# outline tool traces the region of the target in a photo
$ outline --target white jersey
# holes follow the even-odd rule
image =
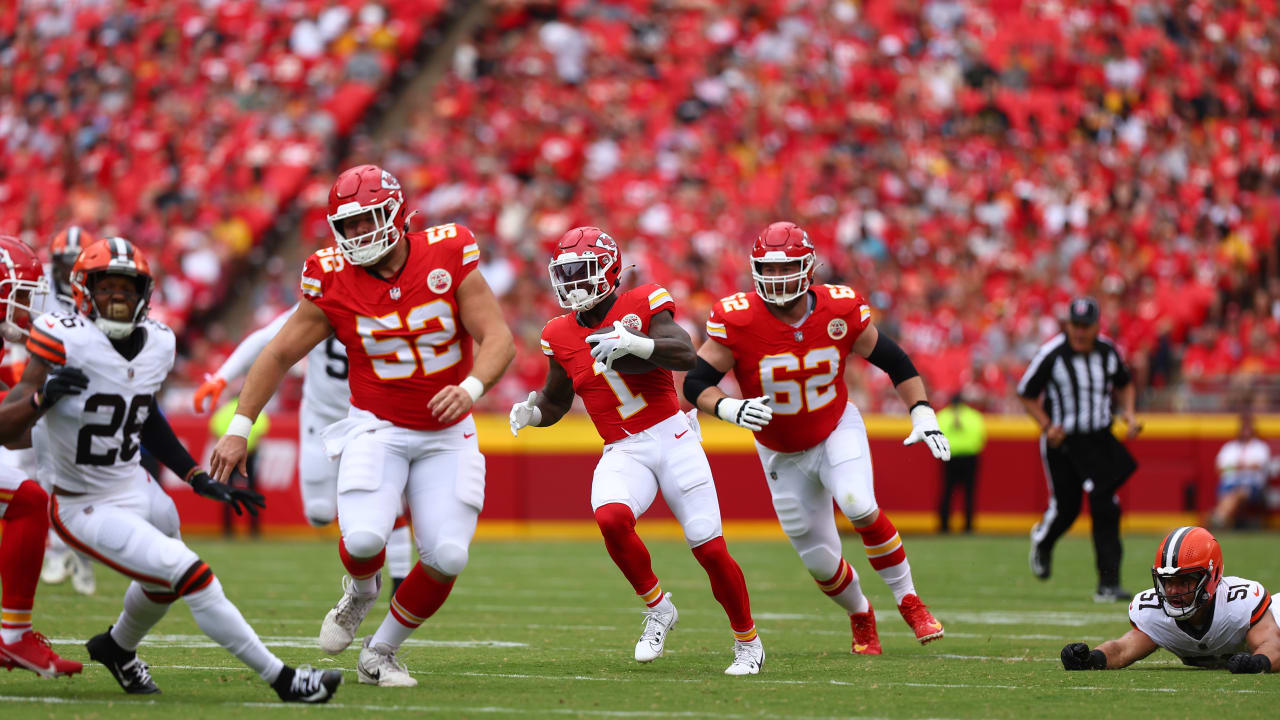
[[[1260,583],[1235,576],[1223,576],[1215,593],[1208,628],[1198,638],[1188,625],[1167,616],[1162,607],[1162,601],[1153,588],[1135,596],[1129,607],[1130,622],[1134,627],[1150,637],[1156,644],[1178,656],[1185,664],[1206,667],[1222,667],[1230,656],[1238,652],[1246,651],[1245,637],[1250,628],[1271,609],[1272,598]]]
[[[154,398],[174,365],[176,344],[174,332],[158,321],[145,319],[138,325],[147,333],[142,348],[133,359],[127,359],[118,352],[104,333],[91,322],[79,314],[52,313],[41,316],[35,323],[39,330],[64,344],[68,365],[82,369],[89,379],[89,386],[79,395],[62,398],[40,420],[45,429],[37,448],[42,478],[47,477],[56,487],[75,492],[98,493],[130,485],[140,472],[141,431],[151,411]]]
[[[1242,484],[1254,487],[1261,487],[1266,484],[1271,457],[1270,448],[1266,443],[1256,438],[1245,441],[1233,440],[1225,444],[1217,455],[1216,466],[1224,484]]]
[[[42,417],[31,429],[32,448],[16,452],[18,460],[25,463],[22,467],[31,469],[34,473],[34,477],[47,491],[52,489],[53,484],[52,469],[49,465],[38,460],[43,449],[48,448],[48,442],[45,436],[47,432],[45,422]],[[41,315],[50,313],[77,314],[71,298],[51,292],[41,296],[39,302],[33,303],[37,312]],[[25,346],[14,345],[15,350],[20,348],[22,361],[26,362],[29,358]],[[52,278],[52,267],[46,264],[45,273],[47,278]]]
[[[326,426],[347,417],[350,410],[348,377],[349,365],[345,347],[332,335],[309,352],[303,383],[303,402],[309,412],[320,416],[322,426]],[[278,333],[297,308],[296,304],[267,325],[246,337],[227,359],[215,375],[226,380],[231,380],[246,374],[253,363],[267,345]]]

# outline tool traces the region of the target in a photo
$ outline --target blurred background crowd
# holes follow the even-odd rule
[[[541,381],[546,366],[535,341],[545,321],[559,312],[544,269],[552,243],[570,226],[598,225],[619,239],[632,282],[662,281],[680,301],[680,317],[696,337],[712,301],[748,287],[747,252],[757,232],[774,219],[791,219],[807,229],[820,251],[819,280],[851,285],[871,299],[880,323],[909,351],[936,396],[964,393],[987,411],[1018,411],[1012,388],[1036,347],[1055,331],[1068,297],[1088,292],[1101,300],[1104,332],[1115,338],[1134,368],[1143,409],[1234,410],[1247,397],[1259,411],[1280,409],[1280,20],[1274,0],[1023,2],[1019,0],[586,0],[486,2],[487,19],[439,58],[444,30],[475,4],[442,0],[183,0],[171,2],[23,0],[0,19],[0,228],[40,247],[69,222],[126,235],[148,250],[161,273],[155,312],[182,333],[184,383],[197,383],[244,334],[296,301],[296,269],[305,253],[331,241],[323,207],[337,169],[372,161],[394,172],[429,224],[462,221],[481,238],[483,272],[500,297],[521,347],[515,367],[485,402],[503,411]],[[885,376],[855,364],[848,378],[865,410],[901,410]],[[438,79],[396,123],[386,110],[414,89],[403,79],[434,60]]]

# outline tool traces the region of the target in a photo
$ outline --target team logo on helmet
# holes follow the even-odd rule
[[[629,330],[636,332],[640,331],[642,326],[642,322],[639,316],[634,313],[629,313],[621,319],[622,324]]]
[[[848,325],[843,319],[835,318],[830,321],[827,326],[828,335],[834,340],[838,340],[844,337],[848,331]]]
[[[384,169],[381,173],[381,185],[384,189],[393,190],[397,190],[401,189],[401,186],[397,179],[388,171]]]
[[[441,295],[450,289],[452,281],[451,274],[446,270],[442,268],[438,268],[431,271],[428,277],[428,287],[434,292]]]

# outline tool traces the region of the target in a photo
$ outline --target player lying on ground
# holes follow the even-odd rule
[[[1062,649],[1061,658],[1065,670],[1114,669],[1126,667],[1163,647],[1179,657],[1185,665],[1227,669],[1233,673],[1280,672],[1280,594],[1270,596],[1259,582],[1223,574],[1223,557],[1219,544],[1207,529],[1189,526],[1175,529],[1159,544],[1152,569],[1153,588],[1136,595],[1128,608],[1132,630],[1119,638],[1105,642],[1092,650],[1084,643],[1070,643]]]

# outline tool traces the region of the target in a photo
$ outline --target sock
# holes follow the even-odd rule
[[[378,554],[369,558],[356,558],[348,552],[344,540],[340,539],[339,548],[340,558],[349,575],[353,579],[355,592],[364,593],[375,592],[378,588],[376,577],[384,564],[386,555],[386,548],[381,549]]]
[[[373,636],[370,644],[385,643],[395,650],[427,619],[436,613],[446,600],[454,584],[454,578],[443,584],[429,575],[421,563],[416,563],[393,596],[389,612]]]
[[[845,559],[841,557],[837,572],[829,578],[824,580],[814,579],[820,589],[835,602],[850,614],[865,613],[869,608],[869,603],[861,590],[859,578],[856,572]]]
[[[650,554],[643,542],[635,532],[635,518],[629,507],[620,503],[609,503],[599,508],[595,513],[595,518],[603,536],[606,548],[611,558],[642,599],[653,592],[658,580],[652,569]],[[656,598],[661,599],[660,587]]]
[[[125,594],[123,608],[119,617],[109,632],[113,640],[122,648],[129,651],[134,651],[145,636],[163,617],[167,612],[171,603],[177,599],[177,594],[164,594],[145,590],[137,581],[131,582]]]
[[[267,682],[271,683],[277,679],[284,665],[280,659],[268,650],[238,610],[225,595],[219,580],[215,576],[205,588],[184,597],[197,624],[204,633],[255,671]]]
[[[749,642],[756,638],[755,625],[751,614],[749,597],[742,571],[730,554],[722,537],[717,537],[692,549],[693,554],[708,574],[714,598],[721,604],[728,616],[735,638],[741,642]]]
[[[637,594],[648,608],[653,608],[660,604],[664,598],[664,594],[662,589],[660,583],[656,583],[649,591]]]
[[[413,567],[411,533],[404,515],[396,519],[394,528],[389,537],[386,547],[386,565],[394,584],[394,580],[403,580],[409,573]]]
[[[31,627],[35,591],[38,583],[49,524],[48,496],[35,481],[25,480],[12,492],[0,490],[0,501],[8,505],[4,516],[5,527],[0,539],[0,632],[0,642],[7,644],[18,642]]]
[[[897,529],[881,509],[876,521],[867,527],[855,528],[862,538],[870,563],[890,588],[895,598],[895,603],[900,604],[906,595],[915,593],[910,566]]]

